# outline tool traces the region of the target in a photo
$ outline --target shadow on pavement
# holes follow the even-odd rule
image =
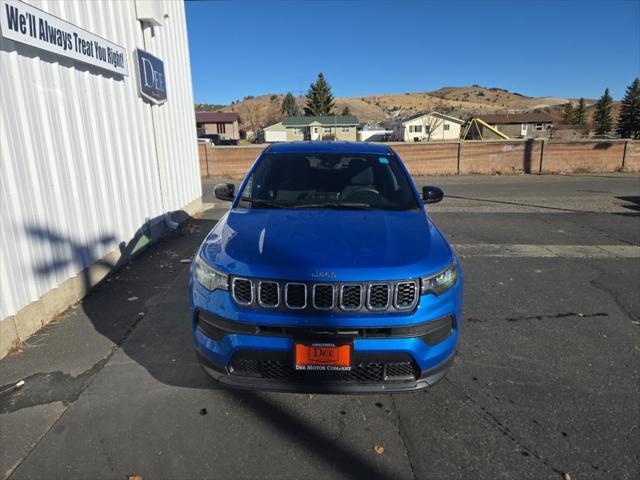
[[[113,272],[92,289],[90,275],[85,272],[82,278],[89,293],[78,305],[97,332],[109,339],[114,345],[109,353],[87,370],[75,376],[59,371],[40,372],[25,379],[25,387],[0,399],[0,413],[10,413],[17,410],[55,402],[70,403],[78,399],[95,374],[99,373],[116,351],[121,350],[133,361],[144,368],[156,380],[166,385],[220,391],[224,397],[267,423],[275,434],[289,439],[327,465],[327,473],[332,471],[346,477],[390,479],[394,477],[359,452],[313,426],[309,419],[289,411],[279,402],[265,394],[233,390],[220,387],[201,369],[195,357],[188,308],[187,288],[189,264],[181,261],[192,257],[206,235],[217,222],[212,219],[189,219],[180,234],[171,233],[143,250],[139,250],[141,238],[150,236],[148,229],[142,228],[129,242],[121,245],[122,260],[114,264],[96,259],[99,246],[113,241],[114,235],[105,235],[86,245],[49,229],[32,226],[26,228],[27,234],[37,239],[44,248],[54,248],[59,253],[55,261],[36,265],[33,272],[40,278],[58,274],[71,266],[79,270],[98,261]],[[73,355],[74,342],[63,346]]]
[[[235,404],[249,409],[263,420],[269,423],[271,428],[288,437],[304,449],[318,457],[332,469],[327,471],[338,471],[345,477],[393,480],[393,476],[379,470],[359,452],[343,445],[337,440],[312,427],[308,422],[286,410],[281,404],[271,400],[264,394],[246,391],[223,389],[224,395],[233,400]]]
[[[189,263],[180,262],[193,257],[200,243],[217,221],[209,219],[186,219],[179,230],[158,239],[147,225],[139,229],[130,241],[119,245],[121,257],[115,264],[98,257],[99,247],[113,242],[114,235],[106,234],[84,244],[51,228],[34,225],[25,227],[26,234],[37,240],[43,251],[54,251],[54,260],[34,265],[34,274],[39,278],[66,276],[70,270],[80,272],[84,290],[87,294],[74,308],[74,315],[84,315],[98,333],[109,339],[114,345],[106,358],[100,357],[93,367],[75,376],[59,371],[43,371],[25,378],[25,387],[10,394],[0,396],[0,413],[7,413],[24,408],[58,401],[71,402],[79,396],[94,375],[103,367],[114,352],[120,349],[130,358],[143,367],[158,381],[173,386],[209,389],[216,386],[200,368],[195,358],[188,308],[187,288]],[[108,269],[112,272],[94,287],[90,272],[86,267],[95,264]],[[41,353],[28,349],[40,334],[49,335],[53,325],[49,325],[25,342],[26,352],[36,356]],[[74,342],[62,346],[73,359]],[[12,385],[0,387],[2,393]],[[39,363],[47,363],[43,358]]]
[[[629,203],[627,203],[622,205],[623,207],[636,212],[640,212],[640,196],[618,196],[617,199],[622,200]]]

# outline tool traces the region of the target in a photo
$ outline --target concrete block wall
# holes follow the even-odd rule
[[[542,141],[522,141],[518,142],[463,142],[463,147],[460,174],[502,174],[537,173],[539,170],[542,145]]]
[[[634,172],[640,171],[640,141],[636,141],[632,142],[630,141],[626,143],[625,164],[624,171],[636,171]]]
[[[584,142],[550,143],[545,145],[544,161],[542,169],[542,173],[557,173],[561,172],[572,173],[592,173],[621,171],[625,145],[624,141],[603,141],[599,142]]]
[[[437,175],[454,175],[458,173],[458,156],[459,142],[453,143],[410,144],[392,144],[391,147],[402,159],[410,173],[414,176]]]
[[[553,142],[537,140],[488,141],[417,143],[392,143],[388,145],[402,158],[412,176],[439,175],[474,174],[562,173],[589,173],[625,171],[640,171],[640,142],[628,140],[564,142]],[[242,179],[257,157],[267,145],[258,145],[234,147],[207,147],[200,145],[201,176]]]
[[[209,176],[212,177],[238,179],[242,179],[266,145],[223,147],[209,147],[207,160]],[[201,152],[206,147],[200,146]],[[201,171],[205,176],[205,170]]]

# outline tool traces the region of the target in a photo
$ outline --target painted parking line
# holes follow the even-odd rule
[[[550,257],[573,258],[640,258],[640,246],[634,245],[539,245],[517,244],[458,244],[454,246],[459,256],[464,257]]]

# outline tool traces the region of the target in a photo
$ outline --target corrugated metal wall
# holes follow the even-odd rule
[[[28,3],[125,47],[128,53],[130,75],[123,78],[23,45],[0,38],[0,319],[5,319],[132,238],[148,219],[157,218],[167,211],[180,209],[201,196],[193,102],[184,5],[178,1],[165,2],[168,16],[147,43],[146,49],[164,60],[168,94],[167,104],[152,107],[138,96],[133,49],[146,47],[133,2],[93,1],[32,1]],[[158,169],[152,115],[156,118],[157,152],[164,167]],[[164,203],[161,198],[160,175],[164,184]]]

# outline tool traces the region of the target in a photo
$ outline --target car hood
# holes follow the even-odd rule
[[[203,243],[200,253],[206,262],[222,271],[241,276],[308,281],[317,280],[351,281],[356,280],[391,280],[413,278],[440,270],[451,261],[452,251],[447,241],[423,211],[300,210],[282,209],[232,209],[222,218]]]

